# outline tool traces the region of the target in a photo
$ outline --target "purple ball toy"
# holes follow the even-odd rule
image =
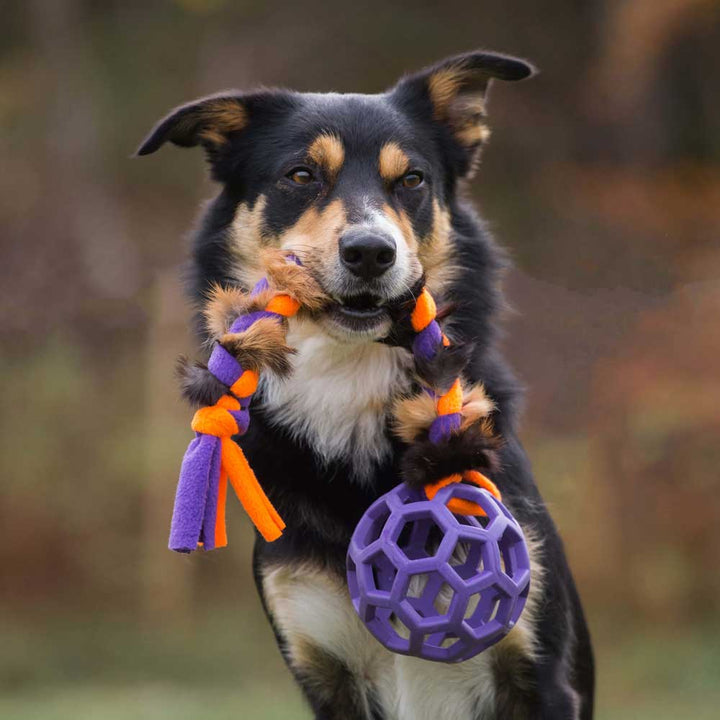
[[[530,581],[530,564],[526,543],[520,526],[503,504],[486,491],[471,485],[456,483],[440,489],[431,501],[422,492],[401,484],[380,498],[367,510],[354,531],[347,557],[347,578],[353,606],[372,635],[391,651],[441,662],[458,662],[469,659],[501,640],[516,623],[526,603]],[[477,504],[485,511],[486,517],[454,515],[445,505],[454,496]]]

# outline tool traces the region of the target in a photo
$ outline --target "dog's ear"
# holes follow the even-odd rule
[[[524,60],[495,53],[476,51],[451,57],[421,71],[402,78],[391,91],[391,97],[401,108],[417,117],[425,117],[442,126],[448,133],[454,147],[452,154],[459,175],[467,175],[472,168],[480,148],[489,135],[489,130],[485,122],[487,95],[492,80],[518,81],[532,76],[536,69]]]
[[[201,145],[209,152],[214,152],[224,145],[233,134],[242,131],[248,124],[247,99],[240,93],[224,93],[200,99],[174,109],[156,125],[137,150],[137,155],[145,155],[153,153],[168,141],[180,147],[190,147]]]

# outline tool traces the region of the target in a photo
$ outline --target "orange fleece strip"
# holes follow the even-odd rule
[[[271,299],[266,306],[265,310],[269,312],[273,312],[286,317],[294,316],[300,310],[300,302],[286,294],[278,294]]]
[[[249,516],[265,540],[269,542],[279,538],[285,528],[285,524],[265,494],[240,447],[230,438],[222,438],[222,458],[223,466],[227,471],[228,478],[238,498]]]
[[[455,381],[448,392],[437,399],[437,409],[438,415],[445,415],[459,413],[462,411],[463,403],[463,392],[459,377]]]
[[[227,545],[226,520],[226,513],[227,491],[228,480],[227,473],[221,470],[219,479],[215,531],[214,537],[216,549]]]
[[[463,480],[470,482],[489,492],[496,498],[501,501],[501,495],[496,485],[488,478],[478,471],[474,470],[469,470],[461,474],[453,474],[434,483],[425,486],[425,493],[429,499],[433,499],[438,491],[442,488],[453,483],[457,483]],[[448,509],[455,514],[463,515],[486,516],[485,512],[478,504],[459,498],[452,498],[447,504]]]
[[[245,370],[230,388],[231,392],[237,397],[245,398],[253,394],[257,389],[259,378],[258,373],[252,370]]]
[[[414,331],[418,333],[425,329],[435,319],[437,312],[436,305],[434,299],[424,287],[417,300],[414,308],[411,314],[411,323]]]

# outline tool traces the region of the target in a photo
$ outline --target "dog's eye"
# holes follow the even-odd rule
[[[409,172],[401,178],[401,183],[403,187],[408,188],[417,188],[423,183],[424,179],[423,174],[419,171],[413,171]]]
[[[289,172],[286,177],[296,184],[301,185],[306,185],[312,182],[314,179],[312,172],[308,168],[302,167],[297,167]]]

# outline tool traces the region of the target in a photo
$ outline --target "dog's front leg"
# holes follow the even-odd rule
[[[284,562],[277,558],[269,562],[260,557],[256,547],[255,578],[267,614],[284,658],[314,711],[316,720],[385,720],[377,690],[392,656],[368,633],[352,607],[344,578],[319,566],[295,561]]]
[[[572,720],[589,719],[591,715],[581,714],[581,702],[578,694],[571,685],[566,663],[556,657],[547,656],[531,659],[510,649],[495,653],[493,665],[495,700],[495,720]]]
[[[313,710],[316,720],[379,720],[380,716],[373,714],[370,698],[358,678],[343,661],[328,653],[318,646],[305,642],[300,650],[297,645],[285,658]]]

